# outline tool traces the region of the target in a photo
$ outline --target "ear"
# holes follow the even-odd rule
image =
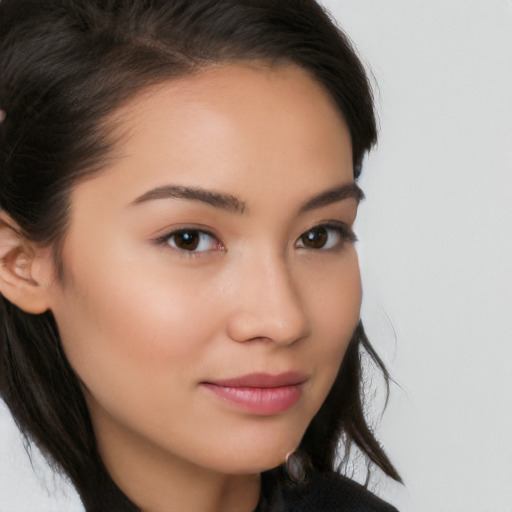
[[[5,212],[0,212],[0,294],[27,313],[38,314],[42,313],[49,309],[50,290],[52,281],[53,267],[53,261],[50,247],[42,247],[26,239],[17,225]]]

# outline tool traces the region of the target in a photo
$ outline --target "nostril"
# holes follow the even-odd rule
[[[303,311],[299,309],[284,311],[283,309],[275,308],[266,308],[250,311],[238,311],[232,314],[228,326],[228,334],[234,340],[240,342],[270,342],[284,344],[291,344],[307,336],[309,331],[309,324]]]

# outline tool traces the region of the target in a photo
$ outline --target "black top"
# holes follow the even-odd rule
[[[385,502],[357,483],[339,474],[314,472],[309,474],[305,482],[299,484],[289,482],[283,478],[282,467],[262,473],[262,486],[260,502],[255,512],[398,512],[394,507]],[[140,512],[139,508],[130,501],[115,484],[105,471],[105,481],[96,480],[97,485],[94,490],[89,489],[82,497],[86,512]]]
[[[263,473],[262,478],[262,498],[255,512],[398,512],[394,507],[385,502],[357,483],[343,476],[333,473],[323,474],[317,473],[310,475],[304,483],[296,484],[292,483],[276,484],[276,477]]]

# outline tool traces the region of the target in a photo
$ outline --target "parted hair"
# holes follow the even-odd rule
[[[109,139],[108,116],[149,86],[196,73],[213,66],[254,60],[271,66],[294,64],[307,71],[329,93],[350,130],[355,178],[359,176],[364,155],[376,143],[377,133],[371,86],[351,43],[323,9],[313,0],[4,0],[0,1],[0,107],[6,114],[0,125],[0,208],[14,220],[23,236],[36,243],[51,244],[56,267],[61,270],[60,247],[68,224],[70,191],[75,184],[106,167],[114,142]],[[88,512],[107,510],[135,511],[140,510],[115,486],[101,460],[79,378],[67,361],[51,310],[39,315],[27,314],[0,295],[0,394],[23,434],[40,448],[55,469],[64,473],[75,486]],[[400,480],[397,472],[375,438],[363,413],[361,353],[368,353],[382,373],[387,386],[389,375],[358,323],[331,392],[306,431],[298,451],[310,467],[323,472],[335,471],[339,439],[343,439],[342,451],[347,455],[354,444],[390,477]]]

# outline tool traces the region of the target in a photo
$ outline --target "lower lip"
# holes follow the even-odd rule
[[[253,414],[266,415],[271,415],[284,412],[292,407],[297,403],[302,394],[302,385],[296,385],[271,388],[241,387],[230,387],[222,386],[210,383],[203,383],[202,386],[224,401],[239,409]]]

